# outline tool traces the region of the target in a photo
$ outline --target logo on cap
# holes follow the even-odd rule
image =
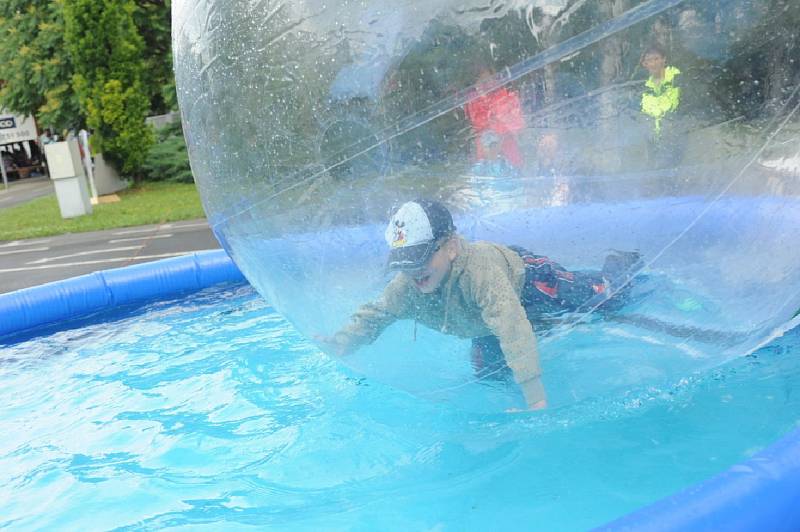
[[[454,228],[450,214],[444,206],[436,202],[421,200],[404,203],[394,214],[387,225],[384,235],[386,242],[391,249],[388,259],[388,266],[390,270],[406,270],[417,269],[423,266],[437,248],[435,244],[438,239],[453,233]]]
[[[393,226],[393,238],[391,243],[391,247],[396,248],[404,246],[406,243],[406,237],[404,229],[405,227],[405,222],[398,220],[394,220]]]
[[[415,202],[407,202],[401,206],[398,210],[392,217],[385,231],[385,239],[388,245],[394,249],[417,245],[423,243],[428,242],[434,239],[430,222],[427,214],[419,203]]]

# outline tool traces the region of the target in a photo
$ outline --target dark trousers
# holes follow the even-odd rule
[[[687,131],[684,123],[683,128],[674,117],[667,116],[662,120],[659,134],[654,132],[652,136],[647,143],[647,151],[648,163],[651,169],[665,169],[678,167],[682,162],[688,143]]]

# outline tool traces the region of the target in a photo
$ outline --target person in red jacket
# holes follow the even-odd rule
[[[466,114],[471,123],[476,143],[476,157],[479,162],[485,160],[487,156],[487,150],[480,139],[484,138],[483,133],[490,131],[500,137],[500,153],[510,165],[517,169],[522,168],[524,161],[518,144],[518,134],[525,126],[520,100],[517,93],[504,87],[498,88],[489,92],[485,88],[490,85],[494,77],[492,72],[487,69],[482,69],[479,75],[475,97],[465,105]]]

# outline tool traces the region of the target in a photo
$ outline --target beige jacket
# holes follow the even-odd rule
[[[521,387],[529,406],[545,398],[540,378],[541,372],[535,335],[520,301],[525,274],[524,263],[517,253],[503,246],[487,242],[468,243],[462,240],[460,253],[453,262],[450,273],[434,293],[424,294],[417,290],[411,278],[404,274],[399,274],[388,284],[379,300],[362,306],[351,318],[351,322],[334,336],[336,343],[344,348],[344,352],[351,352],[360,346],[373,342],[387,326],[397,320],[414,319],[434,330],[464,338],[472,338],[493,335],[498,338],[507,363]]]

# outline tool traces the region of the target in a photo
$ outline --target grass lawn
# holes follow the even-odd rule
[[[68,233],[83,232],[200,218],[205,216],[195,184],[161,183],[145,183],[140,186],[118,193],[121,202],[93,205],[93,214],[65,220],[61,216],[55,195],[36,199],[22,205],[0,210],[0,241],[33,238]]]

